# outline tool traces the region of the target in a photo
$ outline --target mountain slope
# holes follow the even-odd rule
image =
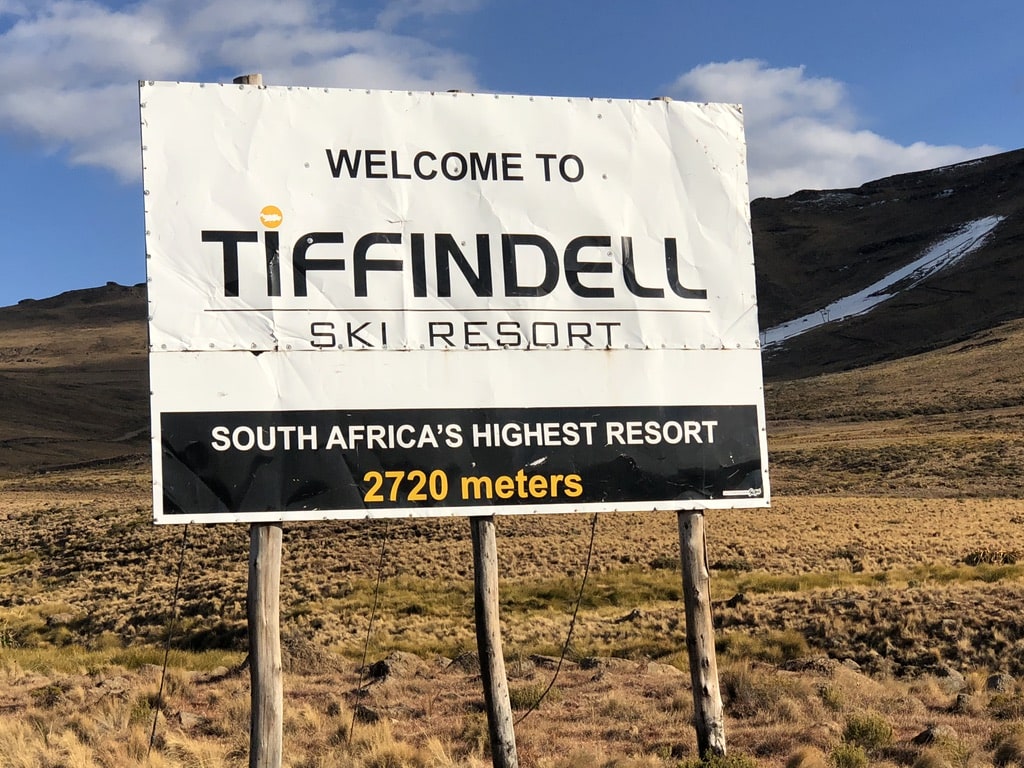
[[[58,465],[110,460],[129,455],[146,454],[149,449],[148,380],[144,286],[128,287],[110,284],[104,287],[69,292],[53,298],[0,308],[0,471],[0,476]]]
[[[1003,217],[981,247],[953,267],[935,274],[861,316],[823,326],[766,351],[766,376],[777,379],[856,367],[940,347],[1024,314],[1017,288],[1024,280],[1024,149],[944,168],[890,177],[847,190],[799,192],[784,199],[757,199],[751,204],[761,328],[766,329],[819,310],[837,300],[860,291],[915,260],[930,247],[970,223],[990,217]]]

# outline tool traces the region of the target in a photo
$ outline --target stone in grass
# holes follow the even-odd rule
[[[452,661],[447,669],[459,670],[468,674],[479,674],[481,670],[480,662],[478,654],[468,650],[467,652],[457,655]]]
[[[669,664],[654,662],[649,662],[645,670],[648,675],[673,678],[685,678],[687,673]]]
[[[378,722],[381,720],[381,715],[377,710],[362,704],[357,704],[354,711],[355,718],[360,722],[370,724]]]
[[[399,651],[395,651],[383,659],[376,662],[369,667],[368,672],[372,678],[379,681],[390,678],[405,678],[413,676],[425,665],[422,659],[415,654]]]
[[[643,666],[639,662],[632,660],[613,657],[587,657],[580,660],[579,665],[581,669],[588,670],[597,670],[601,671],[605,670],[623,673],[635,673],[642,670]]]
[[[943,743],[955,742],[958,737],[956,732],[952,727],[942,724],[937,725],[931,725],[923,731],[911,739],[912,743],[919,746],[928,745],[938,742]]]
[[[529,658],[536,666],[546,669],[556,669],[561,665],[562,668],[576,666],[577,663],[563,657],[561,659],[557,656],[550,656],[539,654],[531,654]]]
[[[281,644],[282,667],[287,673],[300,674],[322,674],[341,671],[345,668],[343,662],[326,649],[318,645],[301,633],[282,634]]]
[[[197,729],[205,726],[208,722],[207,718],[195,713],[184,711],[177,711],[173,716],[182,729],[187,730]]]
[[[1011,675],[1004,673],[997,673],[989,676],[986,681],[986,690],[998,693],[1008,693],[1012,691],[1015,684],[1015,680]]]
[[[956,694],[956,699],[952,706],[950,711],[957,714],[974,714],[978,709],[977,703],[972,695],[968,693],[961,692]]]
[[[944,693],[953,694],[960,692],[966,687],[966,680],[960,672],[953,668],[947,665],[940,665],[931,670],[935,677],[940,688]]]

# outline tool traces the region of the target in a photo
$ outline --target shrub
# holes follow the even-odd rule
[[[820,751],[812,747],[802,747],[792,754],[786,763],[786,768],[827,768],[826,758]]]
[[[840,743],[833,748],[830,757],[832,763],[835,768],[866,768],[868,765],[868,758],[864,749],[858,745],[846,743]]]
[[[951,764],[939,750],[933,749],[924,749],[921,753],[914,761],[911,768],[951,768]]]
[[[721,675],[723,691],[726,706],[731,715],[740,718],[752,717],[771,708],[784,692],[783,688],[779,681],[766,675],[755,673],[748,665],[740,664],[725,669]]]
[[[1024,765],[1024,731],[1015,729],[1000,736],[995,747],[993,762],[999,768],[1015,765],[1019,766]]]
[[[1020,558],[1020,554],[1017,550],[1009,549],[1005,549],[990,546],[975,550],[965,555],[962,560],[966,565],[975,566],[986,564],[991,565],[1012,565],[1018,562]]]
[[[773,631],[762,634],[752,634],[737,632],[723,634],[716,643],[716,650],[721,655],[733,658],[748,660],[754,659],[776,664],[804,657],[809,654],[809,646],[804,636],[798,632],[791,630]]]
[[[757,762],[750,757],[734,754],[729,754],[725,756],[711,755],[699,760],[689,760],[679,763],[678,768],[757,768]]]
[[[539,708],[542,702],[541,698],[547,687],[547,683],[529,683],[524,685],[510,686],[509,695],[511,708],[515,710],[526,710],[534,707]],[[556,689],[552,688],[547,694],[545,698],[553,702],[560,699]]]
[[[1009,694],[997,694],[993,695],[988,705],[988,709],[992,717],[999,720],[1016,720],[1024,717],[1024,700],[1019,695]]]
[[[838,712],[842,710],[843,706],[843,697],[842,692],[837,686],[825,684],[818,686],[818,694],[826,708],[833,712]]]
[[[890,744],[893,738],[893,730],[891,725],[880,715],[876,713],[866,713],[858,715],[852,715],[847,721],[843,736],[844,740],[851,744],[859,746],[869,752],[877,750]]]

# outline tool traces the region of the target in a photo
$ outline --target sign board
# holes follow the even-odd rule
[[[207,522],[766,506],[770,495],[742,117],[737,106],[672,102],[143,82],[140,86],[147,241],[155,515],[157,522]]]

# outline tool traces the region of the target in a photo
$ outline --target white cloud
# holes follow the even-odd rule
[[[474,10],[480,6],[482,0],[391,0],[378,16],[377,23],[382,29],[389,30],[393,29],[404,20],[415,17],[429,17],[453,13],[462,13]]]
[[[842,83],[828,78],[808,77],[803,67],[772,68],[757,59],[700,65],[681,76],[671,88],[672,96],[691,100],[740,103],[743,107],[747,139],[751,196],[784,196],[800,189],[827,189],[853,187],[875,178],[950,164],[1000,151],[998,147],[937,146],[919,142],[906,146],[857,126],[858,119]]]
[[[6,84],[0,94],[0,130],[17,134],[50,151],[65,151],[71,163],[108,168],[127,181],[139,176],[137,80],[142,79],[223,80],[238,74],[261,71],[267,83],[414,89],[476,89],[476,81],[463,58],[427,42],[376,28],[341,29],[319,13],[323,5],[316,0],[211,0],[200,6],[188,0],[149,0],[119,9],[91,0],[60,0],[28,3],[0,0],[0,79]],[[418,0],[396,4],[395,17],[472,8],[475,0]]]

